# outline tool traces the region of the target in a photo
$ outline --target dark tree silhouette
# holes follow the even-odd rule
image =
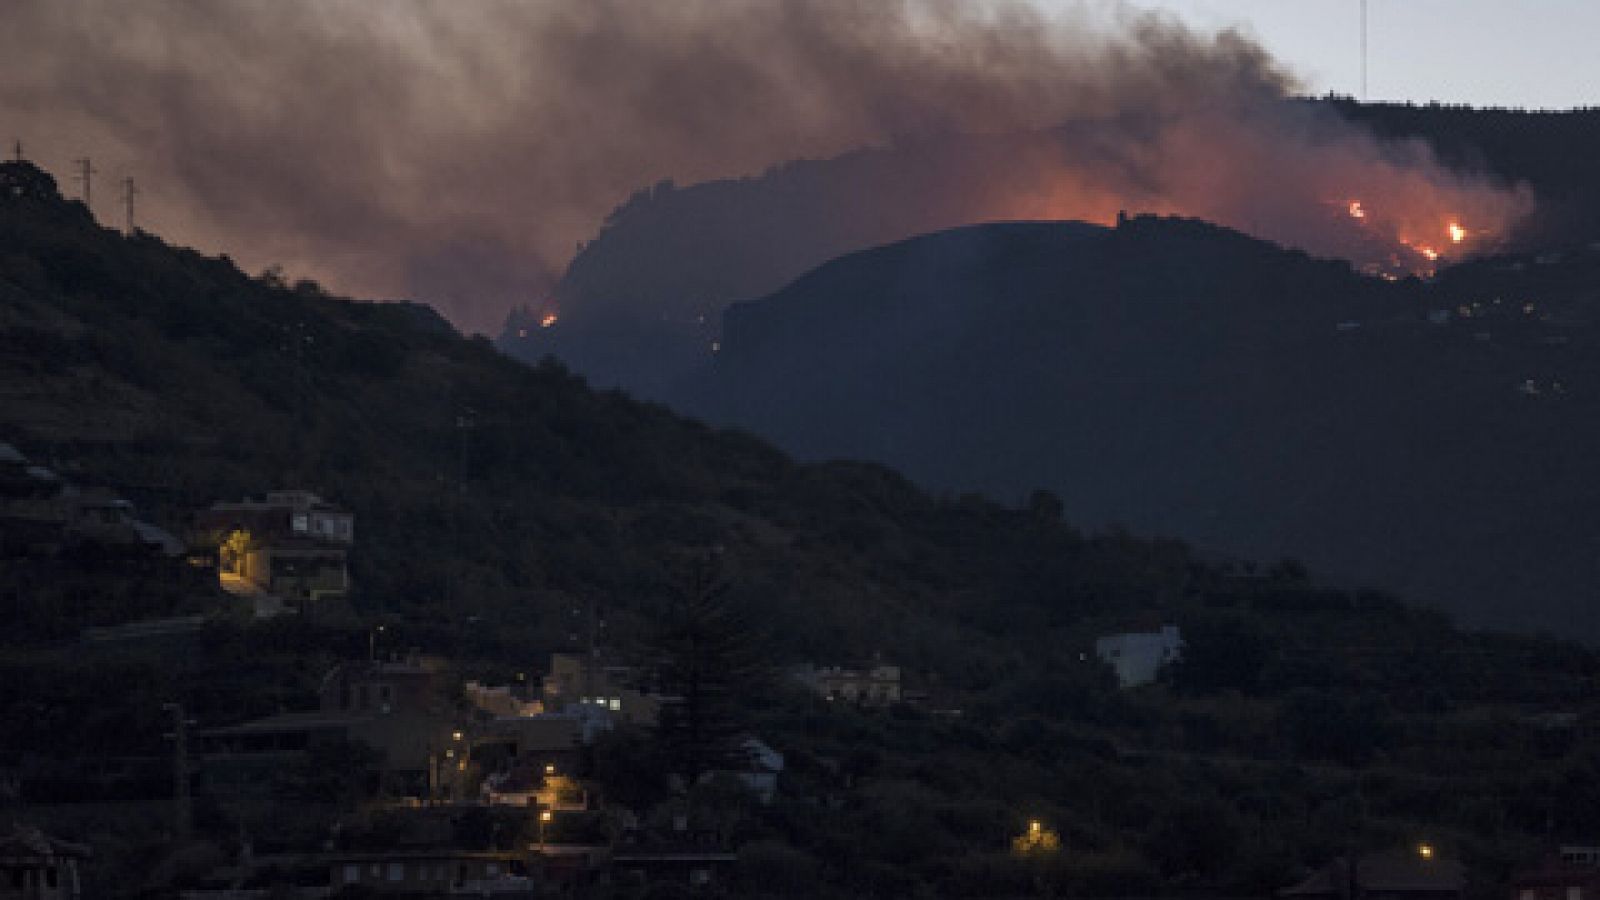
[[[739,766],[747,760],[740,740],[746,728],[751,700],[767,680],[768,672],[754,632],[745,617],[728,602],[729,585],[716,554],[707,554],[691,561],[673,584],[669,604],[660,622],[653,643],[657,682],[663,697],[658,729],[659,744],[671,772],[683,775],[691,784],[708,771]]]

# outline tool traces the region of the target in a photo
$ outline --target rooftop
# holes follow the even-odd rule
[[[0,857],[13,857],[22,856],[87,858],[92,854],[86,845],[64,841],[50,836],[34,826],[13,825],[7,830],[0,833]]]

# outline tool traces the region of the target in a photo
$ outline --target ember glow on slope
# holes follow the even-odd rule
[[[669,177],[681,183],[756,173],[778,163],[951,132],[1022,133],[1066,124],[1067,144],[1018,137],[1017,160],[1027,174],[969,205],[967,220],[1070,217],[1109,223],[1120,209],[1196,215],[1321,254],[1367,259],[1388,254],[1372,240],[1449,243],[1445,223],[1458,221],[1487,242],[1530,208],[1525,193],[1441,168],[1423,145],[1382,145],[1359,129],[1285,99],[1306,86],[1258,46],[1235,32],[1199,32],[1115,2],[757,0],[607,0],[345,3],[151,0],[130,18],[114,0],[9,0],[0,48],[0,119],[42,164],[64,175],[72,158],[92,156],[104,179],[139,178],[142,224],[172,240],[232,254],[249,269],[274,265],[356,295],[426,299],[467,329],[493,330],[508,307],[545,296],[574,251],[633,190]],[[1328,208],[1359,196],[1371,216],[1360,230]]]

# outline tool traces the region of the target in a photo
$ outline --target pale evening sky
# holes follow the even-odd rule
[[[1373,100],[1458,103],[1556,109],[1600,105],[1600,0],[1369,0],[1369,97]],[[1135,0],[1134,6],[1166,10],[1207,31],[1233,25],[1254,36],[1305,80],[1311,93],[1360,94],[1360,0]]]

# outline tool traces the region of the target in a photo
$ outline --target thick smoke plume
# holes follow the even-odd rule
[[[1447,220],[1461,219],[1474,238],[1498,233],[1527,207],[1525,196],[1444,171],[1421,146],[1388,146],[1285,99],[1296,83],[1256,45],[1231,31],[1208,37],[1106,1],[1050,16],[1022,2],[806,0],[572,0],[568,2],[283,0],[121,3],[116,0],[7,0],[0,36],[0,129],[25,140],[29,154],[62,174],[73,157],[92,156],[100,172],[94,203],[103,221],[120,222],[113,181],[132,174],[141,187],[139,223],[176,240],[230,253],[251,268],[275,264],[348,293],[435,301],[463,327],[491,328],[508,307],[548,292],[575,249],[633,189],[667,177],[684,182],[757,172],[775,163],[950,132],[1006,133],[1060,126],[1082,139],[1049,149],[1018,145],[1026,183],[1010,176],[1004,192],[953,205],[982,218],[1073,217],[1105,220],[1123,207],[1199,215],[1321,252],[1350,253],[1350,230],[1328,227],[1328,213],[1359,199],[1372,214],[1363,229],[1417,243],[1441,243]]]

